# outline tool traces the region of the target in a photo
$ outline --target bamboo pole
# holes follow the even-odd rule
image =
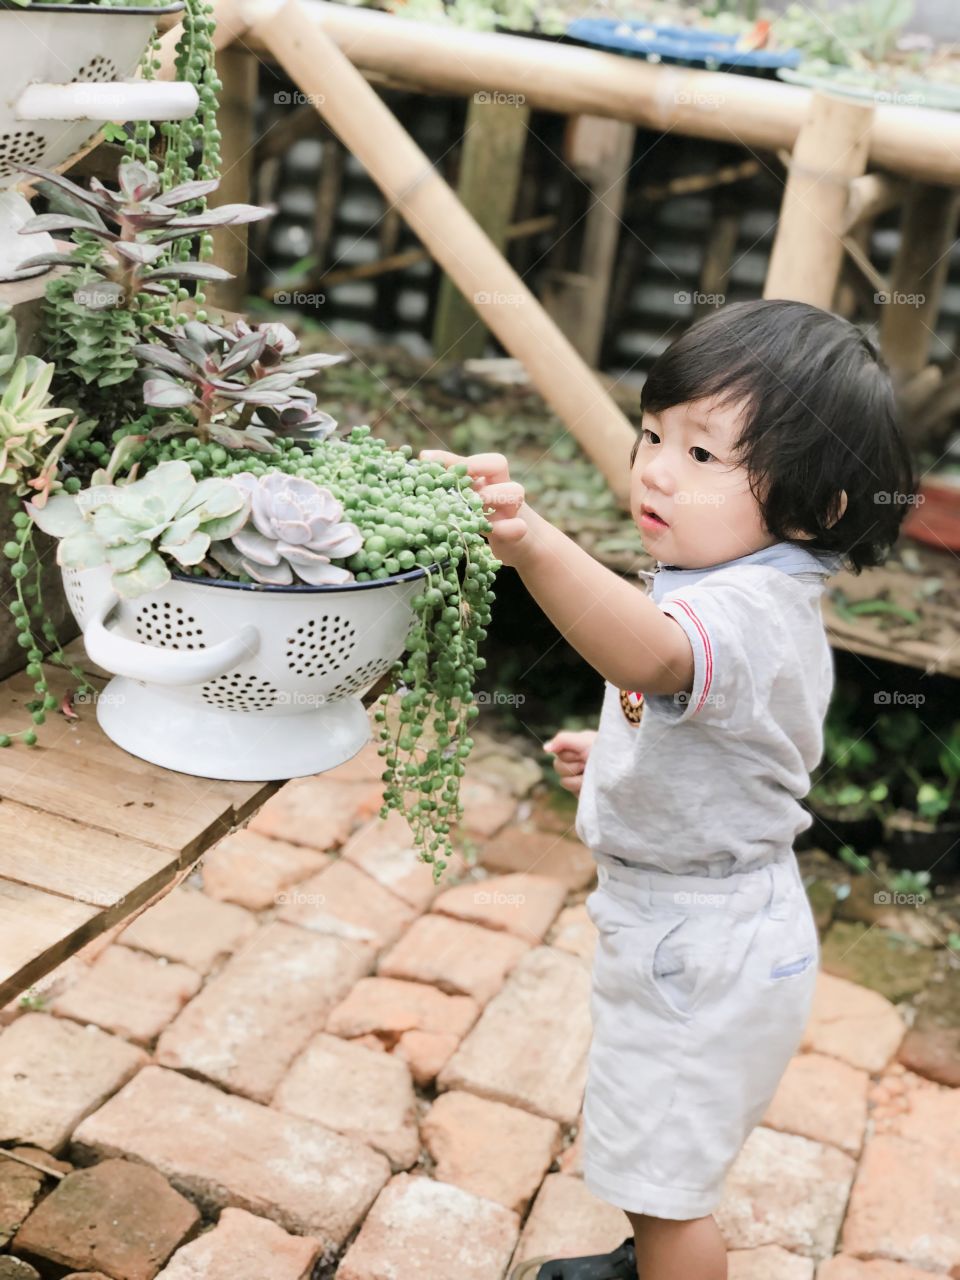
[[[929,359],[949,263],[950,250],[955,239],[960,208],[960,190],[938,186],[913,184],[907,196],[902,215],[900,243],[891,273],[889,294],[884,298],[880,329],[881,348],[891,368],[902,377],[916,376],[925,366]]]
[[[408,88],[457,95],[487,92],[523,93],[527,106],[567,114],[604,115],[655,130],[718,140],[764,151],[794,145],[810,109],[811,91],[781,82],[646,62],[609,53],[497,33],[471,32],[467,41],[457,29],[401,19],[382,12],[319,0],[303,0],[300,10],[305,32],[319,25],[359,68],[383,74]],[[930,182],[960,186],[960,113],[905,105],[877,104],[869,152],[870,166]],[[243,37],[251,49],[268,51],[267,31]],[[221,3],[230,11],[238,0],[215,0],[218,23]]]
[[[222,180],[217,192],[217,204],[242,203],[249,200],[252,180],[253,118],[256,101],[258,63],[253,55],[236,43],[219,50],[216,55],[217,70],[223,85],[217,117],[218,126],[222,134],[221,157]],[[206,294],[211,307],[237,311],[242,308],[246,293],[249,244],[249,224],[213,229],[213,261],[233,274],[232,280],[207,284]]]
[[[828,310],[832,305],[843,255],[843,241],[850,180],[862,174],[866,165],[874,106],[842,97],[818,92],[813,97],[809,117],[799,136],[790,161],[787,181],[764,291],[764,298],[786,298],[807,302]]]
[[[533,382],[597,466],[620,502],[629,501],[629,454],[635,435],[630,423],[522,281],[349,59],[309,16],[301,0],[247,0],[243,13],[251,22],[250,35],[275,58],[380,187],[389,203],[397,206],[414,231],[509,352],[524,363]]]

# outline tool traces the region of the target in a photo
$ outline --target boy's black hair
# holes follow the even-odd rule
[[[849,321],[806,303],[783,300],[760,300],[728,306],[695,323],[656,360],[641,391],[641,410],[658,414],[671,407],[710,396],[719,396],[724,404],[746,402],[746,411],[732,460],[745,466],[767,530],[779,540],[792,540],[811,550],[839,553],[854,573],[885,561],[916,488],[910,454],[900,428],[894,394],[887,368],[871,341]],[[841,490],[847,492],[847,510],[832,526]],[[812,534],[812,540],[789,539],[787,529]],[[639,437],[629,460],[634,464]]]

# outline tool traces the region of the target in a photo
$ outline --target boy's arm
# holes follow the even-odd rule
[[[682,627],[640,591],[594,559],[578,545],[526,504],[523,487],[510,479],[507,459],[501,454],[476,454],[465,458],[447,451],[423,450],[419,457],[446,466],[460,465],[483,500],[492,527],[488,537],[493,554],[519,572],[528,590],[565,638],[597,672],[617,688],[668,695],[693,689],[694,653]]]
[[[527,533],[511,550],[510,561],[519,573],[527,589],[565,638],[597,672],[617,688],[665,695],[692,690],[694,667],[693,652],[682,627],[640,590],[598,562],[561,531],[524,503],[518,514],[527,524]]]

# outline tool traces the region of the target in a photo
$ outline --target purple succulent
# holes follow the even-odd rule
[[[249,498],[251,511],[248,522],[228,539],[211,544],[209,555],[231,574],[245,573],[258,582],[291,586],[297,579],[312,585],[338,584],[353,579],[352,572],[330,563],[332,559],[342,560],[355,554],[364,545],[361,533],[354,524],[342,521],[343,507],[330,491],[307,479],[280,472],[269,472],[259,477],[243,471],[228,478]]]

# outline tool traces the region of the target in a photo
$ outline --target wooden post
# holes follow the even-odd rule
[[[880,325],[881,349],[892,370],[903,378],[918,374],[928,362],[949,262],[949,252],[955,236],[960,202],[960,189],[912,184],[905,203],[901,223],[901,238],[891,274],[889,295],[882,302]]]
[[[841,237],[844,233],[850,180],[863,174],[867,160],[874,106],[820,92],[814,94],[810,114],[800,133],[790,159],[789,171],[763,296],[804,301],[829,310],[833,304],[843,253]]]
[[[579,269],[575,272],[555,270],[547,274],[544,284],[544,303],[585,360],[593,367],[599,360],[607,314],[607,307],[622,223],[622,215],[636,132],[635,126],[594,116],[578,116],[568,122],[565,158],[572,169],[588,184],[590,191],[588,207],[585,215]]]
[[[221,133],[222,179],[215,196],[215,204],[246,203],[251,200],[252,160],[254,142],[252,128],[257,86],[258,60],[239,44],[218,50],[216,57],[217,74],[223,83],[217,119]],[[204,290],[210,307],[241,310],[247,290],[248,224],[219,228],[213,231],[214,246],[212,260],[235,276],[233,280],[208,284]]]
[[[636,432],[590,370],[422,152],[346,56],[311,18],[302,1],[252,0],[246,8],[258,41],[268,50],[365,167],[391,204],[395,204],[417,235],[506,348],[526,366],[535,385],[605,477],[616,498],[625,505],[629,502],[629,455]]]
[[[528,130],[529,110],[515,95],[476,94],[469,103],[463,140],[457,190],[457,196],[502,253],[506,243],[506,233],[514,212]],[[475,308],[458,290],[448,275],[441,279],[433,335],[434,352],[438,360],[458,361],[483,355],[487,341],[487,327],[478,322]]]

